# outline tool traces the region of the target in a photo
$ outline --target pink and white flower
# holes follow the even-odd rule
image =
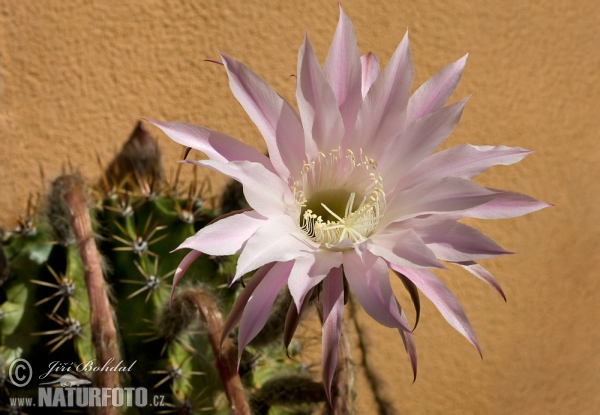
[[[241,182],[251,210],[234,214],[205,227],[179,247],[193,249],[181,263],[174,280],[174,287],[192,261],[203,253],[211,255],[240,254],[235,279],[257,269],[237,301],[226,324],[226,335],[239,323],[239,354],[264,326],[277,294],[287,285],[296,304],[291,317],[298,317],[316,285],[322,285],[323,330],[322,376],[329,395],[334,372],[344,303],[344,279],[366,312],[379,323],[398,330],[416,373],[416,356],[412,330],[390,287],[389,268],[396,272],[414,294],[417,288],[430,299],[450,324],[479,350],[476,337],[459,302],[429,268],[446,268],[439,260],[464,268],[505,296],[494,277],[474,261],[508,253],[492,240],[471,227],[457,221],[462,218],[499,219],[519,216],[549,206],[523,194],[481,187],[470,180],[493,165],[507,165],[518,162],[531,152],[518,147],[460,145],[432,154],[457,125],[468,99],[444,106],[460,79],[467,55],[440,70],[412,95],[413,67],[407,34],[381,72],[377,58],[371,52],[360,57],[351,21],[341,9],[339,23],[322,69],[306,36],[298,53],[296,96],[299,113],[246,66],[230,57],[220,55],[233,93],[263,135],[270,157],[241,142],[206,128],[179,122],[152,122],[176,142],[205,153],[210,159],[191,162],[215,170]]]

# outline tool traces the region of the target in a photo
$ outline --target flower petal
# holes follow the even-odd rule
[[[490,272],[488,271],[480,265],[473,261],[465,261],[463,262],[455,262],[454,264],[459,266],[465,269],[478,278],[485,282],[489,285],[502,296],[505,301],[507,300],[505,295],[500,285]]]
[[[435,150],[452,132],[460,120],[463,110],[468,98],[445,107],[416,121],[405,129],[397,140],[395,140],[378,162],[381,173],[384,178],[400,178],[407,172]],[[384,182],[390,190],[398,183],[393,180]]]
[[[270,160],[281,177],[285,180],[293,178],[301,172],[303,160],[307,160],[305,154],[303,130],[298,116],[293,108],[258,76],[242,63],[221,54],[222,59],[229,78],[230,87],[234,95],[244,108],[263,136],[267,145]]]
[[[460,212],[488,202],[494,199],[496,193],[467,180],[449,177],[422,183],[410,189],[397,192],[388,199],[385,214],[380,223],[380,228],[386,227],[390,223],[425,214],[451,212]]]
[[[397,302],[390,285],[388,270],[385,261],[379,258],[367,251],[361,257],[353,250],[348,250],[343,252],[344,256],[344,273],[351,288],[354,294],[365,311],[374,319],[381,324],[387,327],[396,328],[410,332],[408,324],[403,321],[399,311]]]
[[[359,111],[355,132],[352,140],[354,145],[351,149],[357,151],[362,147],[370,157],[378,160],[380,155],[384,153],[390,142],[401,132],[405,122],[407,105],[413,79],[414,72],[410,48],[407,33],[384,69],[376,79],[366,96]]]
[[[289,216],[279,215],[268,219],[254,234],[247,242],[238,260],[234,281],[246,273],[255,269],[269,262],[288,261],[301,257],[316,250],[318,246],[308,239]]]
[[[434,112],[443,106],[450,96],[459,82],[468,54],[457,61],[443,68],[419,87],[411,97],[408,104],[408,113],[406,125],[408,125],[420,118]]]
[[[427,157],[400,179],[397,188],[406,189],[425,181],[447,177],[456,177],[466,179],[471,179],[491,167],[497,165],[509,165],[518,162],[532,152],[518,147],[494,146],[475,146],[468,144],[462,144],[439,152]]]
[[[362,102],[361,89],[361,66],[360,55],[357,47],[357,43],[352,23],[340,6],[340,16],[337,28],[324,65],[324,72],[336,98],[338,107],[342,117],[345,129],[345,135],[348,136],[355,127],[358,110]]]
[[[341,252],[319,249],[306,256],[296,258],[288,283],[288,287],[296,305],[299,310],[308,291],[321,282],[326,276],[332,268],[339,267],[343,261],[343,256]]]
[[[224,324],[220,344],[222,345],[223,342],[242,318],[242,315],[248,301],[252,295],[256,288],[274,266],[274,262],[264,266],[257,270],[247,283],[245,287],[235,301],[227,319]]]
[[[314,287],[308,291],[299,310],[294,302],[292,302],[289,307],[284,326],[283,342],[286,349],[286,353],[295,332],[302,316],[308,305],[310,301]]]
[[[240,360],[243,350],[250,341],[256,336],[266,323],[277,295],[286,285],[288,277],[293,265],[293,261],[275,263],[269,272],[265,275],[263,279],[252,293],[246,304],[241,318],[238,335],[238,361]]]
[[[503,249],[491,239],[472,227],[455,221],[450,219],[443,220],[417,219],[412,219],[407,221],[401,222],[402,226],[411,228],[434,253],[436,257],[443,260],[455,262],[489,258],[512,253]]]
[[[178,143],[183,145],[200,151],[207,155],[210,159],[222,162],[239,161],[244,160],[262,164],[266,168],[270,171],[275,172],[274,168],[269,158],[254,148],[233,138],[206,128],[182,122],[163,122],[151,120],[146,120],[161,129],[165,134]]]
[[[337,355],[342,326],[342,319],[344,304],[344,287],[342,270],[338,267],[331,270],[323,282],[323,315],[322,338],[322,376],[328,400],[331,406],[331,387],[337,364]]]
[[[277,175],[269,171],[259,164],[243,161],[237,161],[226,163],[210,160],[203,160],[192,163],[208,167],[222,173],[240,182],[243,186],[244,195],[249,205],[263,216],[267,217],[275,215],[290,214],[294,214],[295,206],[294,197],[286,183]]]
[[[194,235],[186,239],[177,249],[186,248],[190,248],[211,255],[231,255],[236,253],[241,249],[243,245],[256,231],[259,227],[263,225],[266,219],[254,211],[249,211],[228,217],[206,226]]]
[[[531,197],[516,192],[504,191],[496,189],[488,188],[488,190],[495,192],[493,199],[489,202],[479,206],[474,207],[462,213],[459,217],[469,217],[481,219],[500,219],[518,217],[553,205],[535,199]]]
[[[174,275],[171,293],[170,296],[170,302],[169,307],[171,307],[175,289],[176,286],[187,270],[195,260],[201,256],[203,252],[192,250],[186,255],[178,266]]]
[[[379,73],[379,64],[378,60],[375,55],[371,52],[361,56],[362,76],[362,84],[361,89],[362,97],[364,98],[375,81]]]
[[[398,331],[401,337],[406,351],[410,361],[413,372],[413,383],[416,379],[417,373],[417,356],[413,333],[398,329]],[[401,317],[407,326],[408,325],[408,321],[405,314],[403,310],[399,307],[400,309]]]
[[[430,267],[443,268],[443,266],[437,259],[434,253],[412,229],[395,229],[392,225],[383,231],[372,235],[366,248],[375,255],[381,257],[387,261],[403,266],[414,267]]]
[[[429,298],[449,324],[465,337],[470,343],[474,345],[481,356],[481,351],[476,339],[475,334],[470,324],[464,311],[458,301],[443,283],[431,272],[425,269],[420,269],[406,268],[393,264],[389,264],[392,269],[401,273],[409,279]]]
[[[317,149],[326,152],[339,146],[344,135],[344,126],[336,98],[315,55],[307,36],[305,36],[305,40],[299,51],[298,58],[298,74],[296,95],[306,141],[308,147],[315,145]]]

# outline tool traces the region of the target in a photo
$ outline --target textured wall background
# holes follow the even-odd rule
[[[594,414],[600,406],[600,333],[599,212],[600,118],[600,3],[596,0],[564,1],[391,1],[347,0],[342,4],[354,23],[361,53],[373,51],[385,64],[408,26],[416,69],[415,88],[441,67],[470,51],[467,67],[453,101],[474,92],[458,128],[444,146],[461,143],[517,145],[538,151],[516,166],[495,168],[479,178],[481,184],[519,191],[558,205],[526,217],[498,222],[478,222],[477,227],[517,254],[483,264],[496,275],[508,295],[507,303],[480,281],[455,269],[439,274],[461,300],[479,337],[484,356],[483,362],[466,340],[452,330],[426,299],[417,336],[420,375],[414,385],[398,334],[370,323],[364,314],[359,318],[368,342],[369,358],[380,375],[379,391],[400,414]],[[108,161],[141,116],[167,120],[185,120],[221,131],[265,149],[259,134],[229,91],[223,69],[202,60],[217,57],[217,48],[249,65],[287,99],[292,102],[297,51],[306,29],[322,62],[339,18],[335,1],[290,2],[286,1],[76,0],[64,1],[0,0],[0,193],[2,197],[0,223],[11,226],[25,205],[28,192],[40,190],[39,164],[52,179],[68,158],[90,178],[98,177],[95,152]],[[358,380],[358,403],[361,414],[372,414],[372,396],[362,373]],[[164,150],[166,163],[174,167],[181,148],[153,129]]]

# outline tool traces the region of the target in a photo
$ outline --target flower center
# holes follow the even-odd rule
[[[358,159],[350,149],[345,156],[340,155],[340,148],[331,150],[328,154],[320,153],[318,159],[310,163],[305,163],[301,176],[301,181],[294,183],[294,192],[297,206],[301,209],[300,220],[301,229],[312,239],[318,243],[335,245],[347,239],[354,243],[365,240],[377,226],[385,210],[385,197],[381,176],[374,160],[363,155],[361,149]]]

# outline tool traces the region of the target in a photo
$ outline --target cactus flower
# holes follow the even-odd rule
[[[389,270],[394,270],[404,283],[428,297],[451,325],[479,350],[475,334],[456,298],[429,268],[446,268],[441,261],[464,268],[505,296],[494,277],[474,261],[509,253],[479,231],[458,221],[462,218],[499,219],[519,216],[549,206],[523,194],[481,187],[470,180],[493,165],[508,165],[520,161],[530,152],[519,147],[459,145],[431,154],[458,124],[467,99],[445,105],[460,79],[467,55],[441,69],[412,94],[413,66],[407,34],[382,71],[374,54],[359,55],[352,22],[340,8],[339,24],[322,68],[306,35],[298,55],[296,96],[299,113],[244,64],[220,54],[232,92],[264,137],[269,156],[235,139],[206,128],[180,122],[152,122],[176,142],[207,154],[209,160],[187,161],[222,173],[241,183],[250,209],[228,216],[200,230],[178,247],[191,249],[174,277],[174,287],[192,261],[202,254],[225,255],[240,253],[235,280],[250,272],[257,270],[239,297],[225,326],[228,331],[239,323],[238,344],[240,353],[264,326],[277,294],[287,285],[299,314],[313,289],[320,284],[323,320],[322,364],[323,380],[329,397],[335,368],[344,302],[344,290],[349,288],[367,314],[380,324],[398,330],[416,375],[416,355],[411,327],[391,288]]]

